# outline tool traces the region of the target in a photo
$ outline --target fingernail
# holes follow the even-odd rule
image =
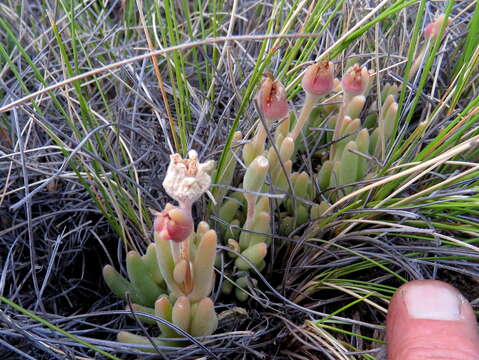
[[[427,283],[417,282],[408,286],[403,294],[409,315],[413,318],[420,319],[443,320],[458,320],[462,319],[461,312],[461,307],[464,300],[462,296],[459,292],[452,288],[445,286],[440,283]]]

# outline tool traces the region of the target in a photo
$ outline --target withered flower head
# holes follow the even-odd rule
[[[196,151],[192,150],[188,152],[189,159],[184,159],[178,154],[174,154],[170,156],[170,162],[166,176],[163,182],[163,186],[168,194],[182,205],[186,205],[189,208],[194,201],[198,200],[201,195],[207,191],[211,183],[210,173],[214,167],[214,161],[208,161],[205,163],[200,163]]]

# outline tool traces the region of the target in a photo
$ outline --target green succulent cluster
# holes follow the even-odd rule
[[[136,251],[130,251],[126,257],[126,264],[129,281],[124,277],[111,265],[106,265],[103,269],[103,276],[108,286],[115,295],[126,300],[128,295],[132,303],[148,307],[153,308],[155,301],[163,294],[167,294],[166,285],[162,277],[158,266],[156,244],[151,243],[143,256]]]
[[[254,195],[263,191],[269,166],[268,160],[262,156],[257,156],[248,168],[243,179],[243,188],[246,192],[235,192],[226,197],[218,210],[219,217],[222,221],[220,225],[221,233],[231,251],[226,254],[233,264],[234,273],[227,272],[222,287],[223,293],[230,294],[233,290],[238,300],[243,301],[247,299],[247,286],[255,280],[249,278],[248,271],[255,267],[260,270],[264,269],[267,249],[271,241],[270,235],[271,229],[270,223],[271,219],[270,203],[267,197]],[[232,155],[227,171],[234,171],[235,159]],[[239,132],[236,136],[236,140],[240,139]],[[216,262],[219,266],[219,257]]]
[[[190,264],[185,264],[185,260],[175,263],[170,246],[170,241],[161,239],[155,230],[155,242],[149,245],[144,255],[140,255],[137,251],[131,251],[127,254],[126,261],[128,280],[124,277],[110,265],[106,265],[103,270],[104,279],[111,290],[114,294],[124,299],[130,298],[135,312],[150,314],[165,320],[180,329],[194,336],[205,336],[210,335],[217,329],[218,321],[213,302],[209,297],[214,283],[214,262],[216,254],[216,232],[210,228],[206,222],[200,222],[195,232],[188,236]],[[143,316],[137,316],[140,320],[148,324],[157,324],[161,331],[161,336],[152,338],[156,345],[182,346],[188,344],[184,341],[173,340],[184,336],[167,323],[155,321]],[[141,345],[151,345],[150,340],[146,337],[123,331],[118,334],[118,341]],[[184,266],[191,266],[193,277],[191,289],[187,291],[182,286],[185,275]]]
[[[336,201],[342,196],[349,194],[355,188],[347,185],[361,181],[372,175],[377,166],[375,162],[370,160],[374,158],[380,160],[384,158],[387,142],[392,134],[398,109],[396,99],[398,88],[394,85],[386,84],[383,90],[380,110],[378,111],[375,103],[367,112],[364,108],[366,101],[365,95],[354,96],[346,103],[329,108],[320,106],[312,112],[310,123],[313,128],[328,119],[328,131],[320,145],[333,144],[327,149],[315,154],[321,159],[327,158],[320,166],[316,179],[319,189],[325,193],[328,201]],[[336,126],[338,112],[341,112],[343,106],[344,117],[337,141],[333,143],[333,130]],[[364,122],[360,118],[362,113],[366,113]],[[326,192],[330,189],[338,189],[334,191]]]
[[[234,293],[241,302],[248,298],[244,289],[257,283],[250,271],[254,265],[260,272],[265,266],[265,257],[271,241],[271,229],[272,207],[278,211],[279,234],[288,236],[300,226],[320,217],[332,203],[353,190],[352,184],[366,179],[375,172],[378,163],[370,160],[384,158],[386,144],[392,133],[398,109],[396,99],[398,87],[387,83],[382,90],[381,102],[373,102],[369,109],[365,109],[366,99],[370,84],[366,81],[362,93],[353,96],[342,89],[339,79],[329,79],[334,86],[325,94],[308,94],[298,119],[290,112],[275,124],[264,117],[259,123],[254,136],[242,146],[242,160],[246,168],[239,186],[241,191],[227,193],[224,188],[216,188],[214,194],[217,202],[216,213],[220,220],[219,229],[225,243],[231,248],[227,255],[231,260],[225,268],[227,276],[222,288],[224,293]],[[234,136],[234,144],[226,158],[226,166],[219,180],[220,184],[229,185],[233,183],[239,152],[238,148],[242,141],[242,134],[238,131]],[[294,162],[301,162],[300,152],[306,147],[324,149],[312,154],[319,162],[316,173],[294,172]],[[320,64],[330,72],[332,63]],[[326,129],[320,138],[317,128]],[[261,102],[261,88],[256,101]],[[368,76],[361,66],[363,76]],[[343,120],[337,125],[338,118]]]

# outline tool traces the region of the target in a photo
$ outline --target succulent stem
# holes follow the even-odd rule
[[[193,286],[193,281],[191,272],[191,268],[190,264],[191,264],[189,255],[190,251],[189,247],[189,240],[188,240],[181,242],[181,251],[182,259],[186,260],[187,265],[186,270],[184,282],[183,284],[184,288],[184,293],[187,294],[191,293]]]
[[[183,242],[168,241],[169,245],[170,243],[171,253],[173,258],[174,264],[176,264],[183,258],[181,254],[182,254],[182,244]]]
[[[253,141],[255,149],[257,149],[259,155],[260,154],[261,154],[264,149],[264,145],[267,135],[267,130],[264,125],[262,121],[258,125]]]
[[[335,153],[336,147],[334,142],[340,137],[340,134],[343,124],[346,110],[349,105],[350,100],[351,101],[352,97],[347,95],[348,94],[344,93],[343,98],[343,103],[340,107],[338,113],[332,140],[333,144],[331,145],[330,156],[330,161],[334,160]]]
[[[178,243],[178,249],[173,241],[170,242],[175,263],[176,265],[181,259],[185,260],[187,265],[186,269],[185,278],[183,284],[181,284],[183,292],[188,295],[192,291],[193,285],[190,263],[190,242],[189,238]],[[179,201],[179,207],[186,211],[191,215],[192,207],[192,202],[188,201]]]
[[[306,121],[309,117],[314,106],[319,97],[315,95],[310,93],[306,93],[305,101],[302,108],[299,116],[292,131],[290,136],[295,140],[299,134],[304,125]]]
[[[255,207],[257,195],[251,195],[247,197],[247,220],[253,221],[255,212]]]
[[[247,202],[247,211],[246,226],[248,229],[248,225],[252,225],[254,221],[255,212],[255,208],[257,196],[251,194],[247,194],[246,198]]]

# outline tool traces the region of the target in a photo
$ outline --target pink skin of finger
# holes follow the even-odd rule
[[[394,295],[390,304],[387,317],[387,351],[389,360],[468,360],[479,359],[479,334],[475,315],[471,306],[458,290],[445,282],[434,280],[416,280],[401,286]]]

